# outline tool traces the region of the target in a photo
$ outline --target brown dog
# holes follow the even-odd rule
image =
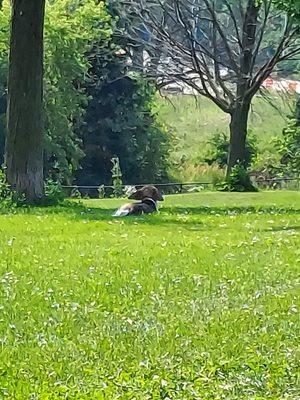
[[[126,204],[119,208],[112,216],[119,217],[133,215],[137,215],[153,213],[158,211],[157,204],[158,201],[163,201],[164,199],[163,197],[156,187],[152,186],[146,186],[139,190],[138,190],[129,196],[129,199],[136,200],[141,200],[137,203]]]

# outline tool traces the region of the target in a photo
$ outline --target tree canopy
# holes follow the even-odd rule
[[[118,19],[115,14],[111,15],[103,1],[96,5],[93,0],[81,2],[66,0],[47,1],[45,23],[44,100],[45,129],[44,144],[44,157],[45,177],[69,184],[77,177],[78,182],[91,184],[110,183],[111,157],[118,155],[123,170],[125,182],[157,181],[166,178],[169,136],[165,128],[156,123],[156,118],[152,108],[152,100],[156,94],[148,80],[140,80],[138,76],[130,73],[127,63],[127,54],[120,58],[117,51],[120,47],[119,39],[115,34],[116,23]],[[9,0],[4,0],[0,15],[1,30],[0,35],[0,106],[1,120],[5,120],[7,70],[8,65],[10,6]],[[0,130],[0,157],[4,151],[4,124]],[[103,112],[109,108],[109,113]]]

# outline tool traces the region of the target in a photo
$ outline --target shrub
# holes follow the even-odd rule
[[[96,47],[94,52],[91,56],[92,67],[90,73],[91,81],[87,83],[86,90],[90,97],[85,120],[85,126],[79,131],[83,142],[83,150],[86,155],[82,163],[82,170],[77,173],[77,182],[81,185],[90,185],[109,184],[111,179],[111,160],[113,156],[118,156],[123,175],[122,179],[124,183],[129,184],[160,182],[168,180],[169,160],[169,154],[171,146],[171,134],[168,128],[158,122],[155,110],[155,100],[156,90],[152,82],[135,74],[129,74],[126,65],[127,57],[118,57],[111,55],[109,61],[98,56]]]
[[[73,188],[70,195],[71,198],[81,199],[82,197],[82,196],[78,188]]]
[[[241,164],[238,164],[233,167],[229,176],[226,181],[218,185],[218,189],[221,191],[240,192],[257,192],[258,190],[256,186],[252,183],[251,178],[247,169]]]
[[[228,135],[224,133],[219,132],[214,134],[212,138],[209,142],[210,148],[206,157],[205,162],[211,165],[216,163],[221,169],[227,166],[228,155],[230,143],[230,140]],[[249,167],[257,156],[258,149],[257,148],[257,140],[255,136],[250,133],[247,138],[246,145],[246,156],[245,163],[246,167]]]
[[[113,195],[115,197],[122,197],[123,193],[123,192],[122,172],[120,166],[119,159],[118,157],[114,157],[111,161],[113,165],[111,172],[112,172]]]
[[[65,198],[65,194],[60,183],[51,179],[48,179],[45,183],[45,197],[42,202],[45,205],[53,205],[61,203]]]
[[[0,209],[4,210],[8,209],[13,208],[17,205],[17,199],[15,194],[8,183],[7,182],[6,177],[4,172],[1,168],[0,171]]]
[[[283,131],[283,135],[279,138],[274,140],[275,147],[281,156],[280,163],[282,170],[286,174],[290,176],[295,176],[299,175],[300,171],[300,125],[298,124],[296,119],[290,119],[287,127]]]
[[[101,199],[105,198],[105,185],[100,185],[98,188],[98,193],[99,199]]]

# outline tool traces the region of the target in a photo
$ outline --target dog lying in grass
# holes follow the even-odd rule
[[[160,201],[164,201],[163,197],[156,187],[148,185],[143,187],[143,188],[138,190],[129,196],[128,198],[132,200],[139,200],[139,203],[134,203],[126,204],[119,208],[113,215],[115,217],[121,217],[133,215],[137,215],[154,213],[158,211],[157,202]]]

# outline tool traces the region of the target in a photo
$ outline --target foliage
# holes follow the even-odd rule
[[[225,182],[217,184],[217,188],[221,191],[238,192],[254,192],[258,191],[257,187],[252,183],[251,178],[249,172],[245,166],[240,164],[236,164],[232,169],[230,173]]]
[[[51,179],[48,179],[45,183],[45,203],[49,205],[53,205],[58,204],[64,200],[65,198],[65,194],[60,183]]]
[[[92,48],[95,39],[106,48],[112,32],[112,23],[103,2],[96,5],[94,0],[87,0],[83,2],[75,0],[57,0],[47,2],[47,7],[45,21],[45,68],[44,99],[46,136],[45,141],[45,165],[46,177],[52,179],[70,183],[73,174],[79,167],[83,154],[80,141],[75,131],[81,125],[88,100],[88,95],[84,89],[84,83],[88,76],[89,62],[85,54]],[[6,86],[10,7],[8,0],[6,0],[0,13],[0,90],[4,95]],[[0,100],[5,103],[5,95]],[[1,139],[3,143],[3,133],[1,129]],[[5,106],[0,109],[4,114]],[[4,150],[4,145],[1,149],[1,156]]]
[[[245,155],[245,140],[247,133],[248,115],[253,98],[265,80],[281,62],[293,58],[300,53],[300,42],[295,38],[299,27],[295,24],[285,23],[287,18],[275,11],[271,0],[259,2],[255,1],[217,1],[212,0],[187,2],[172,0],[165,1],[153,0],[149,6],[144,2],[134,0],[120,2],[127,7],[132,23],[132,29],[126,33],[134,35],[137,45],[142,44],[146,50],[151,49],[147,62],[141,57],[140,69],[148,75],[155,77],[161,87],[173,85],[205,97],[214,102],[224,113],[229,114],[232,122],[231,127],[234,132],[230,140],[240,137],[239,146],[230,145],[228,170]],[[142,26],[149,31],[150,40],[141,38]],[[279,32],[275,35],[269,34],[275,24]],[[138,16],[141,24],[134,24],[134,16]]]
[[[0,397],[17,400],[34,399],[48,400],[135,399],[139,400],[154,399],[194,400],[199,399],[254,400],[297,399],[300,395],[298,380],[299,372],[299,258],[300,238],[298,232],[300,193],[283,191],[248,194],[230,193],[206,193],[167,197],[160,214],[117,221],[111,219],[112,212],[123,200],[83,201],[87,207],[75,206],[22,210],[15,215],[0,216],[1,234],[0,281],[1,295],[0,344]]]
[[[205,160],[210,166],[215,163],[221,168],[227,167],[229,148],[230,144],[230,140],[228,135],[222,132],[218,132],[213,135],[209,142],[210,148]],[[246,150],[245,163],[246,167],[250,166],[257,156],[258,149],[256,136],[252,134],[248,134],[246,142]]]
[[[120,167],[119,158],[117,157],[113,157],[111,161],[113,165],[111,172],[112,172],[113,195],[115,197],[122,197],[123,193],[123,192],[122,172]]]
[[[296,123],[299,127],[300,125],[300,97],[299,95],[296,103],[296,111],[295,113]]]
[[[228,119],[221,111],[208,100],[202,97],[197,98],[197,104],[193,96],[181,95],[171,95],[166,98],[158,98],[158,116],[160,121],[164,121],[172,129],[176,144],[172,149],[170,154],[172,163],[170,173],[177,180],[186,182],[191,181],[199,182],[204,181],[212,181],[210,170],[214,174],[218,172],[215,165],[209,166],[203,163],[210,149],[208,145],[214,135],[214,132],[223,132],[229,135],[229,131],[226,127]],[[258,157],[261,159],[275,153],[272,139],[281,135],[286,122],[282,116],[289,112],[287,105],[280,99],[274,96],[272,100],[281,113],[261,98],[256,97],[253,102],[253,111],[250,116],[249,127],[250,137],[255,136],[257,143]],[[253,165],[257,164],[253,159]],[[182,163],[183,156],[185,161]]]
[[[148,83],[142,81],[137,77],[127,78],[126,57],[121,59],[115,54],[118,49],[115,43],[116,39],[112,37],[114,23],[107,12],[103,1],[96,6],[94,0],[82,2],[74,0],[58,0],[47,3],[45,26],[45,121],[46,134],[45,147],[45,164],[46,178],[70,184],[77,169],[84,166],[78,183],[95,184],[110,182],[110,160],[115,154],[119,157],[124,174],[124,179],[135,183],[147,180],[156,181],[165,179],[167,175],[167,162],[169,147],[169,136],[164,127],[156,122],[156,118],[152,110],[153,104],[154,88]],[[2,51],[0,55],[0,92],[5,93],[6,81],[9,16],[9,4],[7,0],[0,15],[2,29],[0,33],[0,47]],[[0,151],[2,156],[4,150],[4,132],[0,128]],[[5,112],[5,96],[3,96],[4,107],[2,111]],[[83,164],[81,159],[87,154]],[[82,126],[83,119],[87,124]]]
[[[251,177],[257,181],[261,181],[270,182],[275,179],[282,178],[284,174],[280,162],[280,157],[277,152],[273,151],[272,153],[268,153],[260,154],[251,169]]]
[[[17,199],[15,194],[10,187],[6,180],[5,172],[1,168],[0,171],[0,210],[5,210],[13,208],[17,205]]]
[[[50,177],[70,183],[75,171],[79,168],[80,162],[84,155],[79,138],[76,133],[76,129],[81,125],[88,102],[88,96],[84,89],[84,83],[87,78],[87,73],[90,66],[86,53],[91,49],[96,39],[103,47],[107,46],[111,33],[111,23],[103,2],[96,6],[93,0],[83,2],[58,0],[48,4],[45,25],[45,48],[46,52],[45,63],[45,75],[46,79],[45,86],[46,144],[46,162]]]
[[[82,196],[78,188],[73,188],[70,194],[71,199],[72,198],[75,198],[80,199]]]
[[[281,165],[286,174],[294,176],[299,176],[300,170],[300,126],[295,119],[290,119],[287,127],[283,131],[283,135],[275,140],[275,146],[281,157]]]
[[[83,149],[86,155],[82,165],[82,172],[79,172],[77,182],[81,184],[109,184],[111,179],[111,159],[115,156],[119,157],[124,183],[160,182],[167,179],[168,161],[171,142],[171,134],[163,124],[158,122],[153,108],[155,99],[155,89],[151,82],[141,78],[137,75],[128,75],[127,56],[118,56],[111,51],[103,57],[98,57],[99,52],[96,46],[90,56],[92,67],[89,72],[91,78],[87,85],[86,89],[91,98],[87,110],[85,125],[80,131],[83,142]]]
[[[99,199],[101,199],[105,198],[105,185],[100,185],[98,189]]]
[[[279,9],[280,9],[286,12],[297,21],[299,21],[300,23],[300,5],[299,1],[295,0],[273,0],[273,1]]]

